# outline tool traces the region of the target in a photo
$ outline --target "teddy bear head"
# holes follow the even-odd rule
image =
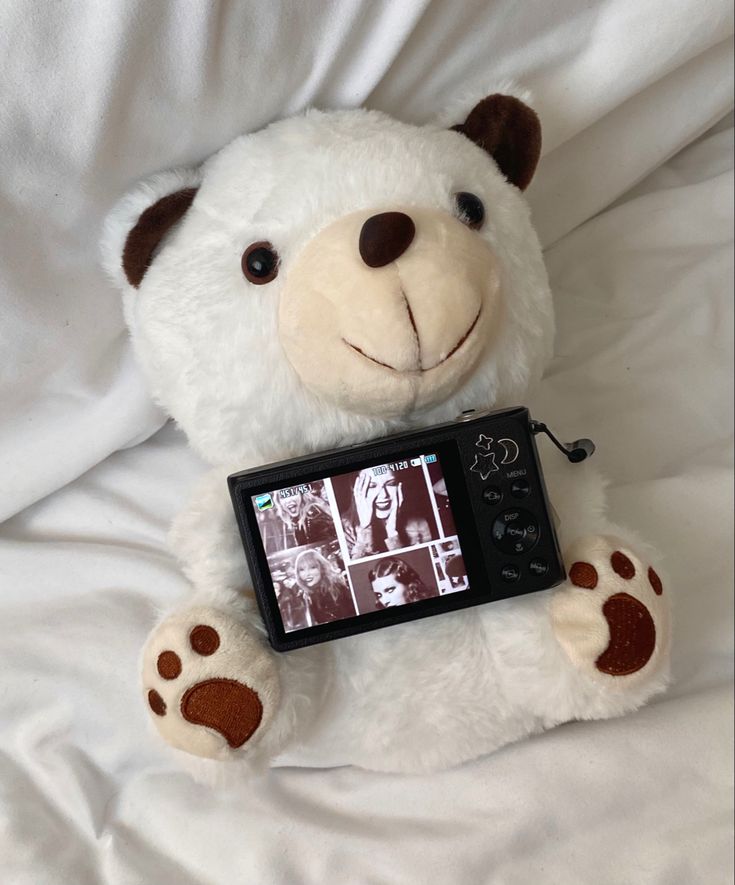
[[[376,111],[310,111],[238,138],[196,169],[164,172],[140,184],[110,213],[103,242],[105,266],[124,292],[124,311],[135,349],[157,401],[177,420],[201,455],[212,463],[266,460],[373,437],[409,426],[449,419],[464,408],[519,403],[549,357],[553,327],[551,301],[540,249],[521,190],[530,182],[540,153],[538,117],[519,98],[495,93],[479,102],[455,126],[405,124]]]

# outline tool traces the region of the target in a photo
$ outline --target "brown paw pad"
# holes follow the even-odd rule
[[[220,678],[214,678],[197,684],[186,691],[181,702],[181,711],[184,719],[193,724],[211,728],[222,734],[232,748],[239,748],[249,739],[258,727],[262,719],[263,709],[257,693],[242,683],[235,680]]]
[[[651,586],[655,593],[660,596],[663,592],[663,588],[661,579],[652,567],[649,567],[648,572],[648,579]]]
[[[158,692],[152,689],[147,694],[148,703],[152,711],[159,716],[165,716],[167,708],[165,702]]]
[[[210,626],[200,624],[192,629],[189,636],[190,645],[194,651],[203,656],[208,656],[214,653],[219,648],[220,642],[220,637],[216,630]]]
[[[594,589],[597,585],[599,579],[597,571],[592,564],[585,562],[574,562],[569,571],[569,577],[573,585],[586,589]]]
[[[619,551],[614,551],[610,557],[610,563],[614,572],[626,580],[630,580],[635,576],[636,572],[633,562],[623,553]]]
[[[208,656],[212,654],[220,647],[220,637],[216,630],[208,625],[198,625],[192,629],[189,635],[189,640],[192,650],[203,656]],[[173,650],[165,650],[158,657],[156,666],[159,674],[163,679],[172,680],[178,678],[182,671],[182,663],[180,657]],[[159,708],[163,703],[163,712],[159,712],[154,707],[149,692],[149,706],[160,715],[165,715],[165,704],[162,699],[156,704]],[[156,696],[160,699],[160,695],[153,691]]]
[[[172,680],[177,678],[180,674],[182,670],[181,660],[175,652],[167,650],[160,654],[157,660],[157,670],[160,676],[167,680]]]
[[[643,603],[626,593],[617,593],[609,598],[605,603],[602,610],[609,626],[610,640],[608,647],[597,659],[596,666],[599,671],[616,676],[629,675],[643,668],[653,654],[656,643],[656,630],[652,616]]]
[[[230,747],[239,748],[253,735],[262,720],[263,708],[257,693],[245,684],[233,679],[221,678],[211,678],[197,683],[184,692],[180,706],[182,716],[187,722],[216,730],[225,738]],[[200,656],[209,657],[219,649],[221,640],[217,630],[207,624],[199,624],[190,630],[188,639],[191,649]],[[184,672],[181,657],[170,648],[160,653],[156,661],[156,668],[160,677],[167,681],[174,681]],[[156,689],[150,689],[147,694],[148,706],[159,718],[167,715],[167,704]]]

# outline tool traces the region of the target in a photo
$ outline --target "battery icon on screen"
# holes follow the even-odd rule
[[[435,463],[438,457],[434,454],[429,454],[424,456],[424,460],[426,464]]]
[[[415,467],[420,466],[422,462],[420,457],[416,458],[411,459],[411,466]]]

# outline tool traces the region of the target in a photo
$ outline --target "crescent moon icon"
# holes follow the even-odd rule
[[[514,440],[508,438],[498,439],[498,444],[502,446],[504,451],[504,455],[501,464],[511,464],[515,462],[519,455],[519,448],[517,444]]]

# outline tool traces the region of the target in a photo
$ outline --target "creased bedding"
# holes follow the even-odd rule
[[[16,0],[0,7],[0,466],[0,673],[0,853],[3,881],[26,884],[231,882],[274,883],[715,883],[732,881],[732,87],[732,13],[728,3],[695,0],[535,4],[402,0],[398,2],[78,2],[62,4]],[[598,443],[598,462],[609,476],[612,515],[643,533],[665,554],[675,607],[674,684],[667,694],[635,716],[605,722],[573,723],[450,772],[424,777],[395,777],[352,770],[277,769],[255,784],[212,787],[197,782],[148,730],[137,688],[137,655],[158,609],[182,595],[186,585],[165,546],[166,528],[204,467],[148,398],[125,337],[119,302],[99,270],[96,252],[101,221],[111,203],[133,181],[160,168],[196,162],[237,134],[304,107],[370,105],[410,120],[427,120],[470,84],[511,78],[532,89],[545,131],[544,159],[528,195],[545,246],[559,326],[555,360],[534,400],[537,412],[569,439],[588,434]]]

